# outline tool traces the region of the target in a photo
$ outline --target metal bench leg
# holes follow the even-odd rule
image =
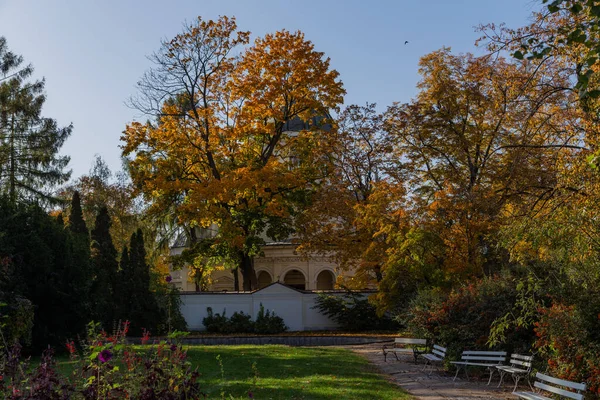
[[[493,369],[488,367],[488,369],[490,372],[489,380],[488,381],[487,385],[489,386],[491,382],[495,369],[495,368]]]
[[[513,392],[515,392],[517,388],[519,380],[521,379],[521,376],[517,374],[518,375],[514,375],[513,373],[513,378],[515,381],[515,385],[513,389]]]
[[[422,372],[426,372],[425,371],[430,363],[430,361],[428,360],[426,360],[425,364],[422,370]]]
[[[501,385],[503,381],[504,376],[506,373],[506,372],[501,370],[500,373],[500,379],[499,383],[497,387],[499,388]]]
[[[457,365],[457,369],[454,379],[453,377],[453,381],[455,381],[459,372],[461,368],[462,367],[458,367]],[[466,371],[465,372],[466,374]]]

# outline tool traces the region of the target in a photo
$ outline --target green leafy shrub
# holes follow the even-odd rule
[[[254,332],[260,334],[275,334],[285,332],[288,328],[285,324],[282,318],[276,315],[275,313],[268,310],[267,309],[266,313],[264,307],[261,302],[259,311],[257,315],[256,320],[254,324]]]
[[[229,319],[226,316],[226,310],[224,309],[222,314],[214,313],[211,307],[207,307],[207,317],[203,318],[203,323],[206,328],[207,332],[218,333],[230,333],[231,331]]]
[[[375,330],[396,329],[399,325],[385,315],[380,318],[376,312],[376,307],[369,303],[368,299],[353,292],[349,292],[343,296],[339,296],[324,294],[320,294],[316,300],[316,305],[313,307],[323,314],[338,323],[342,329],[350,331],[362,331]]]
[[[223,310],[223,314],[214,313],[211,307],[206,308],[208,315],[203,319],[203,323],[208,332],[219,333],[245,333],[274,334],[284,332],[288,329],[282,318],[269,310],[265,311],[264,307],[261,302],[260,308],[255,321],[251,321],[251,316],[242,312],[235,312],[230,319],[225,316],[226,310]]]
[[[231,331],[237,333],[250,333],[254,332],[255,328],[255,323],[251,320],[251,316],[242,312],[234,312],[230,319],[229,324]]]
[[[33,328],[34,314],[34,306],[29,300],[17,295],[12,294],[8,299],[0,293],[0,327],[4,336],[4,341],[9,345],[18,342],[24,345],[29,345],[31,342],[31,333]],[[2,340],[0,342],[0,350],[5,346]],[[7,303],[2,302],[3,297],[6,299]]]

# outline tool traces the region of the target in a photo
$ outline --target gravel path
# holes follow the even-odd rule
[[[412,357],[400,356],[398,362],[392,354],[387,357],[388,361],[384,362],[382,351],[382,343],[369,344],[342,346],[345,348],[350,349],[366,358],[379,369],[382,374],[414,396],[418,399],[436,400],[449,399],[509,399],[514,400],[518,398],[511,394],[513,386],[511,378],[500,388],[496,388],[499,377],[497,373],[489,387],[485,384],[488,382],[467,381],[463,375],[452,382],[453,376],[443,372],[435,371],[430,375],[422,372],[423,364],[415,365],[412,361]]]

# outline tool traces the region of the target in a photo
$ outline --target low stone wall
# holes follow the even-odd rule
[[[258,337],[208,337],[186,338],[182,339],[182,344],[207,345],[266,345],[273,344],[293,346],[325,346],[346,345],[387,342],[392,341],[394,337],[363,337],[341,336],[262,336]]]

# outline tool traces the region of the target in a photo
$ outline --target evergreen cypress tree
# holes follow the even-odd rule
[[[90,243],[89,234],[82,213],[79,194],[75,192],[72,198],[70,209],[68,228],[66,232],[69,251],[69,259],[65,266],[63,285],[63,291],[67,296],[69,300],[69,312],[68,322],[75,333],[83,333],[85,326],[91,319],[92,307],[90,294],[92,276],[90,268]]]
[[[122,321],[130,320],[131,316],[129,315],[132,303],[131,298],[132,278],[133,275],[129,258],[129,252],[127,246],[124,246],[121,254],[120,263],[120,267],[118,275],[119,277],[117,285],[117,293],[115,297],[118,301],[117,310],[118,318]]]
[[[101,322],[106,329],[110,328],[117,317],[115,310],[115,294],[117,291],[118,271],[117,253],[109,233],[111,222],[106,206],[100,208],[96,219],[94,228],[91,233],[91,264],[93,276],[92,291],[92,301],[94,305],[94,315],[97,321]]]
[[[132,334],[139,335],[142,328],[156,332],[157,327],[161,321],[161,314],[155,296],[150,290],[150,268],[146,261],[146,255],[143,234],[140,228],[132,235],[130,243],[130,256],[129,260],[132,272],[131,285],[131,302],[130,317]]]
[[[73,233],[78,234],[89,237],[89,232],[86,225],[85,221],[83,217],[83,213],[81,203],[80,195],[78,191],[74,191],[72,198],[70,210],[69,221],[69,228]]]

